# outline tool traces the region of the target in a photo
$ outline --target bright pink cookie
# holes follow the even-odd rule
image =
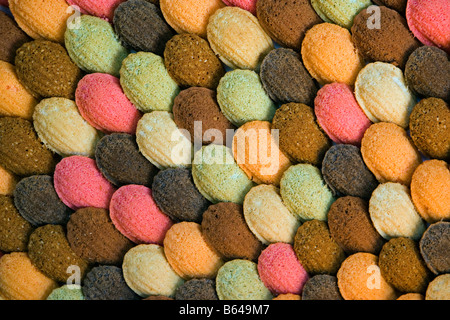
[[[135,134],[137,125],[142,115],[124,94],[118,78],[108,74],[100,73],[94,73],[84,76],[78,83],[75,95],[76,103],[83,118],[90,124],[97,129],[106,133],[117,132]]]
[[[140,185],[126,185],[119,188],[114,194],[111,200],[110,207],[110,216],[113,223],[122,234],[132,241],[138,244],[157,244],[162,245],[167,230],[174,224],[170,218],[160,211],[152,196],[152,191],[147,187]]]
[[[410,29],[416,38],[424,44],[431,46],[436,46],[450,54],[450,0],[408,0],[407,4],[406,13],[407,22]]]
[[[372,124],[358,104],[351,87],[346,84],[340,83],[331,83],[322,87],[318,92],[314,102],[315,106],[315,113],[319,124],[322,128],[333,141],[340,144],[350,144],[359,146],[365,132]]]
[[[82,13],[91,15],[99,17],[107,21],[112,22],[114,16],[114,12],[118,5],[127,0],[67,0],[68,5],[78,6]]]
[[[224,3],[228,6],[236,6],[248,11],[255,15],[256,15],[256,6],[257,0],[223,0]]]
[[[54,186],[57,193],[62,202],[72,209],[76,210],[80,208],[89,207],[94,207],[107,209],[111,198],[115,190],[114,186],[104,177],[97,167],[95,161],[89,157],[81,156],[71,156],[62,159],[55,167],[54,178]]]
[[[279,243],[272,243],[262,251],[258,259],[257,269],[261,280],[268,289],[275,295],[291,293],[292,294],[300,294],[305,283],[309,278],[307,273],[299,261],[291,245],[286,243],[277,242]]]

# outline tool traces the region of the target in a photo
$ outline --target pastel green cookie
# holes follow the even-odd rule
[[[217,91],[217,100],[222,111],[229,121],[238,127],[247,122],[258,120],[263,121],[271,121],[275,115],[276,109],[276,105],[270,98],[265,91],[259,76],[256,72],[249,70],[236,69],[228,72],[221,79]]]
[[[55,289],[51,292],[47,298],[47,300],[84,300],[84,297],[81,286],[77,285],[67,285],[67,284]]]
[[[159,111],[170,111],[171,113],[175,97],[179,94],[180,89],[176,82],[170,76],[165,66],[163,58],[153,53],[147,52],[139,52],[131,54],[124,60],[120,73],[120,82],[125,94],[134,105],[142,112]]]
[[[90,73],[105,73],[118,76],[122,62],[128,55],[129,51],[121,45],[119,39],[110,23],[100,18],[88,15],[83,15],[79,18],[77,27],[67,28],[65,35],[65,45],[71,59],[83,70]]]
[[[194,182],[201,194],[210,201],[214,203],[223,202],[232,202],[242,204],[247,193],[255,184],[251,181],[245,173],[234,160],[232,152],[230,148],[222,145],[211,144],[203,147],[195,153],[192,168],[192,173]]]
[[[259,276],[256,263],[248,260],[235,259],[227,262],[219,269],[216,279],[216,290],[220,301],[221,300],[269,300],[273,298],[273,296],[269,290],[265,287]]]
[[[327,216],[330,206],[335,200],[331,191],[323,180],[320,170],[315,166],[308,164],[296,164],[285,171],[281,180],[280,187],[280,193],[285,204],[291,212],[297,215],[304,221],[315,219],[323,221],[327,221]]]

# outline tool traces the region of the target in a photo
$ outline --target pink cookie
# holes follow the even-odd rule
[[[410,29],[416,38],[424,44],[431,46],[436,46],[444,50],[450,54],[450,0],[408,0],[407,4],[406,13],[407,22]]]
[[[365,132],[372,124],[358,104],[350,86],[342,83],[331,83],[322,87],[318,92],[314,102],[315,106],[315,113],[319,124],[322,128],[333,141],[339,144],[350,144],[360,146],[361,141]]]
[[[83,118],[94,127],[99,130],[108,133],[115,132],[135,134],[137,125],[142,115],[124,94],[118,78],[108,74],[98,73],[93,73],[85,76],[79,81],[76,91],[75,97],[76,103]]]
[[[122,234],[132,241],[138,244],[157,244],[162,245],[167,230],[174,224],[170,218],[160,211],[152,196],[152,191],[147,187],[140,185],[126,185],[119,188],[114,194],[111,200],[110,207],[110,216],[113,223]]]
[[[299,261],[291,245],[287,243],[277,242],[279,243],[272,243],[262,251],[258,259],[258,272],[261,279],[265,286],[275,295],[291,293],[292,294],[300,294],[304,285],[309,278],[307,273]]]
[[[248,11],[255,15],[256,15],[256,6],[257,0],[223,0],[223,4],[224,3],[228,6],[236,6]]]
[[[98,169],[94,160],[88,157],[82,156],[71,156],[62,159],[55,167],[54,178],[54,186],[57,193],[62,202],[72,209],[75,210],[86,207],[94,207],[107,209],[111,198],[115,190],[114,186],[105,178]]]
[[[68,5],[78,6],[82,13],[91,15],[99,17],[107,21],[112,22],[114,16],[114,12],[118,5],[127,0],[67,0]]]

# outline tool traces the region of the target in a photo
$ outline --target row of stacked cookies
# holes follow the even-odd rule
[[[0,22],[2,37],[0,95],[0,222],[0,296],[5,299],[239,299],[449,299],[449,293],[450,137],[450,83],[448,5],[446,1],[349,1],[256,1],[182,0],[176,1],[114,0],[98,2],[53,0],[47,2],[10,0]]]

